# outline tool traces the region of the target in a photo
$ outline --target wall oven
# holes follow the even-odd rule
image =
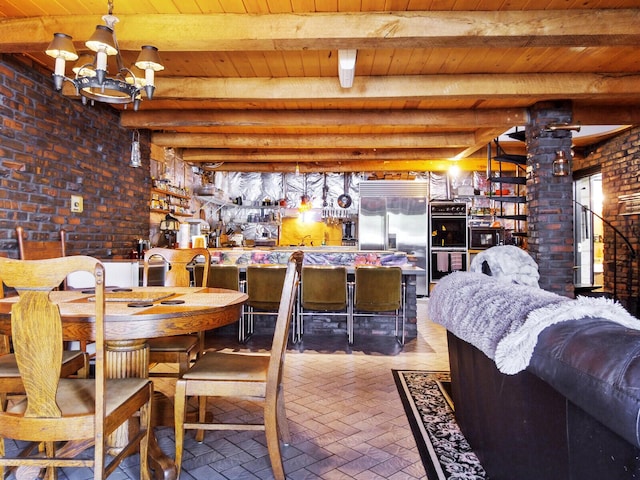
[[[430,259],[429,276],[430,282],[434,282],[454,271],[466,271],[468,263],[468,220],[466,203],[456,202],[431,202],[429,210],[429,235]]]

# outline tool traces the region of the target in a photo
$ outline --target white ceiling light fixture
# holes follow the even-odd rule
[[[94,33],[85,44],[95,55],[83,54],[74,69],[75,78],[65,77],[65,62],[78,60],[78,55],[75,50],[71,37],[63,33],[55,33],[52,41],[46,50],[46,54],[55,59],[54,85],[57,91],[61,91],[64,81],[69,81],[74,85],[84,104],[89,100],[112,104],[118,104],[126,106],[132,102],[136,112],[142,99],[141,92],[144,88],[148,100],[152,99],[155,88],[154,83],[154,73],[164,69],[156,47],[147,45],[143,46],[134,67],[144,71],[144,78],[135,75],[132,69],[124,67],[115,35],[114,26],[119,20],[113,13],[113,0],[108,0],[108,14],[101,17],[106,25],[97,25]],[[109,77],[107,70],[107,56],[116,56],[118,72],[114,77]]]
[[[347,49],[343,50],[338,50],[338,71],[341,88],[351,88],[353,84],[355,73],[355,66],[357,53],[357,49]]]

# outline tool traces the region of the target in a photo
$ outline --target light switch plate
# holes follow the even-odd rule
[[[71,212],[78,213],[82,213],[83,211],[83,197],[81,196],[75,195],[71,195]]]

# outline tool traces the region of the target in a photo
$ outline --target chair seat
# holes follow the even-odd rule
[[[316,302],[305,302],[302,306],[304,309],[318,311],[331,311],[329,312],[338,311],[344,311],[347,307],[347,303],[345,302],[328,303]]]
[[[0,378],[16,378],[20,376],[16,361],[14,354],[6,354],[1,356],[0,357]],[[85,355],[85,353],[81,351],[70,351],[64,350],[62,360],[63,364],[79,359]]]
[[[61,379],[56,396],[56,401],[61,411],[63,416],[95,414],[95,381],[91,379]],[[120,379],[108,379],[106,385],[106,414],[110,415],[132,397],[148,387],[150,380],[143,378],[122,378]],[[16,414],[23,414],[27,405],[26,400],[14,403],[7,409],[7,413]]]
[[[199,358],[191,368],[183,375],[183,379],[190,380],[226,380],[256,382],[266,382],[268,368],[270,357],[268,354],[241,354],[212,352],[208,352]]]
[[[396,303],[380,304],[360,303],[359,305],[357,302],[354,308],[356,311],[371,312],[394,312],[400,308],[400,304]]]
[[[199,337],[196,335],[178,335],[176,336],[164,337],[149,339],[147,342],[151,351],[160,352],[189,352],[199,347]]]

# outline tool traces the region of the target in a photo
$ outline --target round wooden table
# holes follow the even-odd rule
[[[106,295],[105,328],[105,369],[109,378],[138,377],[148,378],[149,365],[147,339],[209,330],[236,322],[240,317],[243,305],[247,299],[247,295],[237,291],[214,288],[162,287],[135,287],[131,289],[108,289]],[[94,307],[91,303],[92,291],[53,291],[50,298],[58,304],[63,322],[63,336],[66,341],[95,341],[95,324],[92,318]],[[150,439],[150,462],[157,479],[175,479],[177,475],[175,464],[158,446],[156,439],[153,434]],[[0,300],[0,334],[11,335],[10,311],[16,296]],[[108,441],[116,451],[128,434],[128,428],[122,426]]]

